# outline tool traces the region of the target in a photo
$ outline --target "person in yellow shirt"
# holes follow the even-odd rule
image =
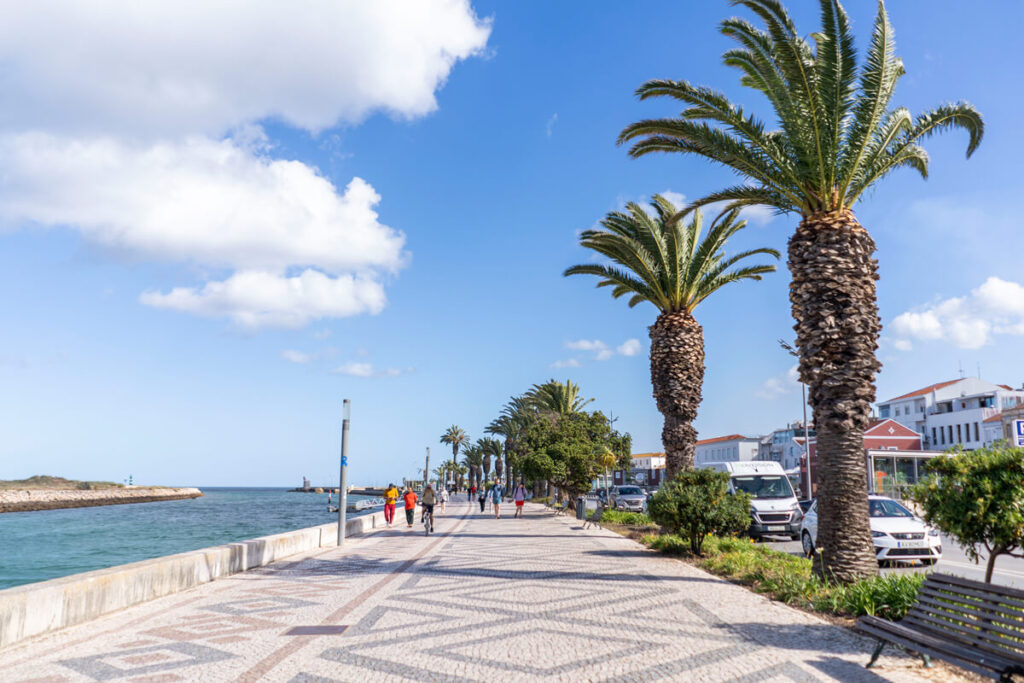
[[[390,482],[384,494],[385,503],[384,510],[385,519],[388,527],[392,526],[395,510],[397,500],[399,496],[399,490]]]

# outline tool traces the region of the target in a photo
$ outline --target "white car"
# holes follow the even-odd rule
[[[871,495],[869,499],[870,524],[877,560],[881,563],[896,561],[920,560],[923,564],[931,565],[941,559],[942,553],[941,538],[938,531],[932,528],[897,501],[886,497]],[[817,503],[816,499],[804,515],[801,532],[803,551],[810,557],[815,551],[817,536]]]

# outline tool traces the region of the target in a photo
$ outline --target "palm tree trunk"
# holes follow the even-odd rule
[[[662,439],[666,455],[666,478],[672,480],[681,470],[693,468],[697,433],[693,425],[702,396],[702,386],[704,375],[704,344],[702,328],[689,312],[681,311],[661,314],[649,329],[651,341],[650,359],[651,379],[657,406],[664,419]]]
[[[817,434],[818,490],[818,525],[817,546],[822,550],[814,557],[814,569],[819,576],[845,583],[878,573],[868,516],[867,471],[863,437],[875,398],[875,375],[881,366],[875,355],[881,328],[876,299],[877,262],[873,257],[875,244],[850,211],[839,214],[805,216],[789,243],[790,295],[800,357],[800,378],[807,386]]]

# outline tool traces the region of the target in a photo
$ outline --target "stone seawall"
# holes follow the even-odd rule
[[[122,488],[95,490],[0,490],[0,513],[125,504],[198,498],[204,494],[197,488],[165,488],[127,487]]]
[[[126,607],[178,592],[297,554],[337,545],[337,522],[143,561],[0,590],[0,648],[33,636],[85,622]],[[354,536],[384,525],[383,511],[346,520],[346,536]]]

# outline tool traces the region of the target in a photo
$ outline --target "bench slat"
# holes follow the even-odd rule
[[[1024,607],[1018,608],[995,602],[995,598],[990,597],[982,599],[969,594],[951,593],[948,589],[940,590],[924,584],[919,591],[918,595],[954,601],[967,607],[972,607],[980,611],[1006,615],[1016,621],[1024,620]]]
[[[919,596],[915,611],[930,613],[936,616],[958,620],[982,630],[988,630],[1014,638],[1024,638],[1024,631],[1019,630],[1022,625],[1021,620],[1012,620],[990,613],[979,613],[952,603],[945,603],[927,596]]]
[[[949,592],[958,596],[969,596],[980,601],[997,604],[1011,609],[1015,608],[1020,610],[1024,610],[1024,600],[1015,600],[1011,598],[1001,596],[997,592],[989,591],[980,591],[952,585],[933,582],[929,578],[922,586],[922,590],[927,590],[933,592]]]
[[[1020,646],[1012,643],[1008,645],[1006,640],[960,625],[941,620],[927,615],[913,617],[909,616],[900,621],[918,629],[932,633],[940,637],[950,637],[966,645],[980,648],[1015,659],[1020,659],[1024,663]],[[956,635],[950,632],[957,631]]]
[[[997,586],[988,583],[967,579],[961,577],[943,573],[936,572],[928,575],[927,582],[944,583],[994,594],[994,599],[1004,599],[1008,598],[1013,599],[1024,600],[1024,590],[1017,589],[1001,585]]]

